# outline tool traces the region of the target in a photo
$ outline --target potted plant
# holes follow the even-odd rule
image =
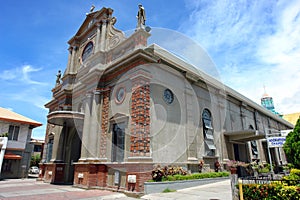
[[[231,174],[236,174],[237,168],[237,167],[242,166],[244,167],[246,164],[244,162],[233,160],[228,160],[227,162],[227,166],[231,172]]]

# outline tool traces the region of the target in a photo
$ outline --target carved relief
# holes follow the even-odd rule
[[[107,33],[107,39],[108,43],[107,46],[107,50],[113,49],[115,47],[122,41],[125,40],[125,36],[123,32],[119,30],[117,30],[114,26],[115,22],[116,24],[116,19],[117,18],[113,17],[108,20]]]

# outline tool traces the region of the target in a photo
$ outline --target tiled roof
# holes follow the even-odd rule
[[[32,125],[36,127],[41,126],[42,124],[38,122],[26,117],[12,111],[4,108],[0,107],[0,120],[12,122],[22,123],[24,124],[28,124]]]

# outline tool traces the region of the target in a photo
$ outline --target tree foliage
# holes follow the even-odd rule
[[[288,160],[288,162],[292,163],[296,168],[300,169],[300,117],[297,121],[296,126],[295,126],[293,131],[289,133],[287,137],[286,136],[286,141],[284,145],[284,150]]]
[[[39,162],[40,164],[41,159],[39,154],[35,155],[36,156],[32,155],[31,158],[30,166],[38,166]]]

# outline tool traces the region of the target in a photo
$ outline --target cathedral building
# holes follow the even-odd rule
[[[143,192],[143,183],[151,178],[151,171],[155,165],[166,166],[164,165],[181,166],[192,172],[197,172],[199,162],[203,160],[208,171],[212,169],[215,161],[222,163],[232,159],[248,162],[257,159],[268,163],[265,136],[266,131],[292,129],[293,125],[273,114],[234,90],[222,84],[214,78],[203,73],[181,58],[155,44],[148,44],[148,40],[151,36],[151,29],[145,25],[143,8],[140,4],[139,9],[137,29],[130,35],[126,37],[123,32],[115,28],[116,19],[113,15],[113,9],[107,8],[90,12],[74,36],[68,41],[69,47],[69,53],[68,64],[61,77],[58,73],[56,84],[52,90],[53,98],[45,105],[49,110],[47,118],[48,122],[42,161],[40,177],[46,182],[57,183],[70,183],[80,187],[92,187],[128,191]],[[279,162],[278,155],[274,153],[272,161]]]

